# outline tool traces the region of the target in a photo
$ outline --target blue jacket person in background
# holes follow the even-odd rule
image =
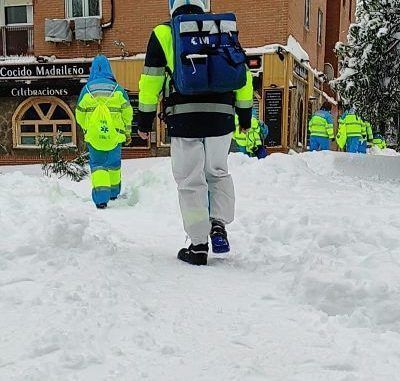
[[[334,139],[333,119],[331,113],[331,104],[325,101],[320,110],[314,113],[309,123],[310,141],[310,151],[321,150],[330,150],[330,141]]]

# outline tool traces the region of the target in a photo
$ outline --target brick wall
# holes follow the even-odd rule
[[[116,40],[122,40],[131,54],[145,52],[148,39],[152,29],[156,25],[169,19],[167,0],[115,0],[115,22],[113,28],[104,31],[104,37],[101,45],[92,43],[87,46],[75,41],[69,45],[46,43],[44,39],[44,18],[65,18],[65,0],[34,0],[34,14],[35,34],[34,39],[36,55],[55,55],[60,58],[91,57],[100,52],[110,56],[117,56],[121,52],[112,43]],[[216,12],[235,11],[239,21],[240,37],[243,45],[247,47],[254,47],[272,43],[286,43],[287,39],[288,7],[289,0],[258,0],[254,1],[248,0],[235,1],[227,0],[211,0],[212,11]],[[109,21],[111,12],[111,0],[102,0],[103,6],[103,22]]]
[[[120,55],[120,50],[112,43],[116,40],[120,40],[124,42],[128,51],[132,54],[145,51],[148,39],[152,29],[155,25],[168,19],[168,13],[167,2],[162,0],[115,0],[115,21],[112,28],[104,30],[103,39],[100,45],[93,43],[86,45],[82,43],[74,41],[69,45],[58,43],[57,44],[45,42],[44,29],[44,22],[45,18],[65,18],[65,0],[35,0],[34,7],[34,14],[35,34],[34,38],[35,50],[35,55],[55,55],[59,58],[92,57],[98,53],[103,53],[109,56],[116,56]],[[110,20],[111,14],[111,0],[102,0],[103,17],[102,22],[106,22]]]
[[[288,3],[295,0],[258,0],[254,1],[248,0],[238,0],[234,1],[228,0],[211,0],[212,12],[224,12],[231,11],[236,13],[239,23],[240,39],[242,44],[247,47],[259,47],[268,44],[277,43],[286,44],[287,40],[288,10]]]
[[[338,75],[338,60],[334,50],[335,46],[338,41],[345,42],[347,41],[348,30],[351,22],[354,22],[355,18],[356,0],[327,0],[327,11],[328,9],[327,18],[326,40],[325,57],[325,61],[331,63],[335,70],[335,75]]]
[[[338,60],[336,55],[334,51],[335,46],[339,39],[340,24],[341,10],[341,1],[335,0],[328,0],[327,5],[327,19],[326,32],[325,61],[331,64],[335,70],[335,76],[337,75],[338,69]]]
[[[325,26],[331,26],[327,22],[327,0],[312,0],[310,26],[308,31],[304,26],[304,0],[211,0],[212,12],[219,12],[232,11],[236,13],[239,21],[240,38],[244,47],[255,47],[273,43],[286,44],[288,35],[293,35],[301,44],[309,54],[312,66],[317,67],[322,71],[325,54]],[[115,0],[115,23],[111,29],[104,30],[104,37],[100,45],[93,43],[86,45],[74,41],[69,45],[46,43],[44,39],[44,18],[65,18],[65,0],[50,0],[44,1],[34,0],[34,11],[35,35],[34,39],[36,55],[55,55],[60,58],[91,57],[101,52],[110,56],[120,56],[120,50],[112,43],[116,40],[122,40],[131,54],[144,52],[146,47],[149,36],[153,27],[169,18],[167,0]],[[349,21],[350,3],[352,3],[352,14],[354,14],[355,0],[333,0],[337,4],[341,4],[341,13],[340,36],[346,38]],[[318,9],[322,10],[324,17],[322,45],[317,44],[317,33]],[[107,22],[111,15],[111,0],[102,0],[103,15],[103,22]]]
[[[351,23],[355,21],[356,0],[337,0],[341,2],[341,16],[340,23],[339,40],[337,41],[346,42],[347,40],[348,30]]]
[[[288,19],[288,34],[294,36],[296,39],[309,54],[311,66],[317,68],[321,71],[323,71],[325,51],[325,42],[326,10],[326,0],[311,0],[310,24],[309,28],[305,28],[304,24],[305,6],[305,0],[289,0]],[[322,43],[321,45],[317,43],[318,9],[321,9],[323,13],[322,36]]]

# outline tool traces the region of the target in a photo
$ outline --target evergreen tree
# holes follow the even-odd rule
[[[358,0],[356,14],[356,23],[351,25],[348,36],[348,43],[337,43],[336,49],[341,67],[341,76],[331,83],[346,106],[355,108],[357,113],[363,118],[370,121],[375,129],[385,134],[389,133],[390,122],[400,111],[400,0]]]
[[[64,138],[61,132],[59,132],[54,143],[47,137],[43,136],[39,139],[40,155],[43,160],[42,169],[45,175],[48,176],[54,174],[61,178],[66,176],[72,180],[78,182],[84,179],[89,173],[87,166],[88,160],[88,153],[79,153],[77,148],[64,143]]]

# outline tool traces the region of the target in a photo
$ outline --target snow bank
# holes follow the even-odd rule
[[[400,153],[392,149],[387,148],[385,149],[380,149],[377,147],[370,147],[372,148],[368,149],[368,153],[371,155],[388,156],[400,156]]]
[[[175,183],[171,174],[169,158],[124,161],[124,194],[108,210],[98,211],[91,205],[89,180],[75,185],[64,180],[41,178],[37,167],[3,168],[0,177],[0,299],[0,379],[10,381],[70,381],[126,380],[267,381],[371,381],[399,380],[400,370],[400,309],[398,305],[400,286],[400,206],[398,158],[340,154],[327,152],[292,155],[275,154],[260,162],[237,153],[230,156],[230,166],[235,182],[237,201],[237,216],[229,231],[233,251],[228,259],[211,258],[208,268],[196,268],[176,261],[176,250],[186,243],[179,215]]]

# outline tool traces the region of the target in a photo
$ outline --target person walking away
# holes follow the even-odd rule
[[[320,110],[313,114],[309,122],[310,142],[310,151],[330,150],[330,141],[334,139],[333,116],[332,118],[331,111],[332,107],[329,102],[324,102]]]
[[[363,121],[362,129],[361,134],[362,132],[362,138],[359,147],[359,152],[365,154],[367,153],[367,150],[368,144],[372,144],[373,138],[373,133],[371,124],[367,121]]]
[[[387,145],[385,140],[381,134],[377,133],[375,133],[373,137],[372,143],[373,145],[374,146],[382,150],[387,148]]]
[[[235,199],[233,182],[228,170],[227,159],[233,132],[235,128],[235,110],[238,115],[241,131],[247,131],[251,126],[251,114],[253,99],[252,77],[245,65],[245,55],[239,44],[235,16],[231,14],[217,15],[205,14],[205,0],[168,0],[171,22],[156,26],[152,33],[148,44],[144,69],[139,86],[139,99],[138,132],[143,139],[148,139],[157,110],[159,95],[163,92],[162,111],[171,139],[171,151],[172,171],[178,187],[179,201],[184,228],[191,241],[190,247],[181,249],[178,253],[178,259],[194,265],[206,265],[209,250],[208,238],[210,234],[213,253],[227,253],[230,249],[225,226],[233,221]]]
[[[344,147],[343,141],[343,137],[346,137],[345,141],[346,151],[350,153],[359,153],[359,148],[360,142],[362,138],[362,130],[363,122],[355,113],[354,109],[350,109],[343,114],[339,119],[339,128],[337,138],[338,145],[342,148]]]
[[[92,198],[97,208],[103,209],[107,207],[109,200],[115,200],[121,192],[121,147],[124,142],[131,142],[131,127],[133,112],[127,93],[116,81],[109,62],[105,56],[99,55],[94,59],[91,68],[89,80],[82,90],[76,108],[76,118],[84,133],[89,153],[89,163],[91,171],[92,191]]]
[[[254,109],[253,114],[251,122],[251,128],[247,133],[241,132],[238,115],[235,116],[235,120],[236,128],[233,135],[233,139],[239,152],[246,154],[251,157],[256,157],[261,160],[267,156],[267,151],[264,144],[264,140],[268,135],[268,128],[266,124],[258,119]]]

